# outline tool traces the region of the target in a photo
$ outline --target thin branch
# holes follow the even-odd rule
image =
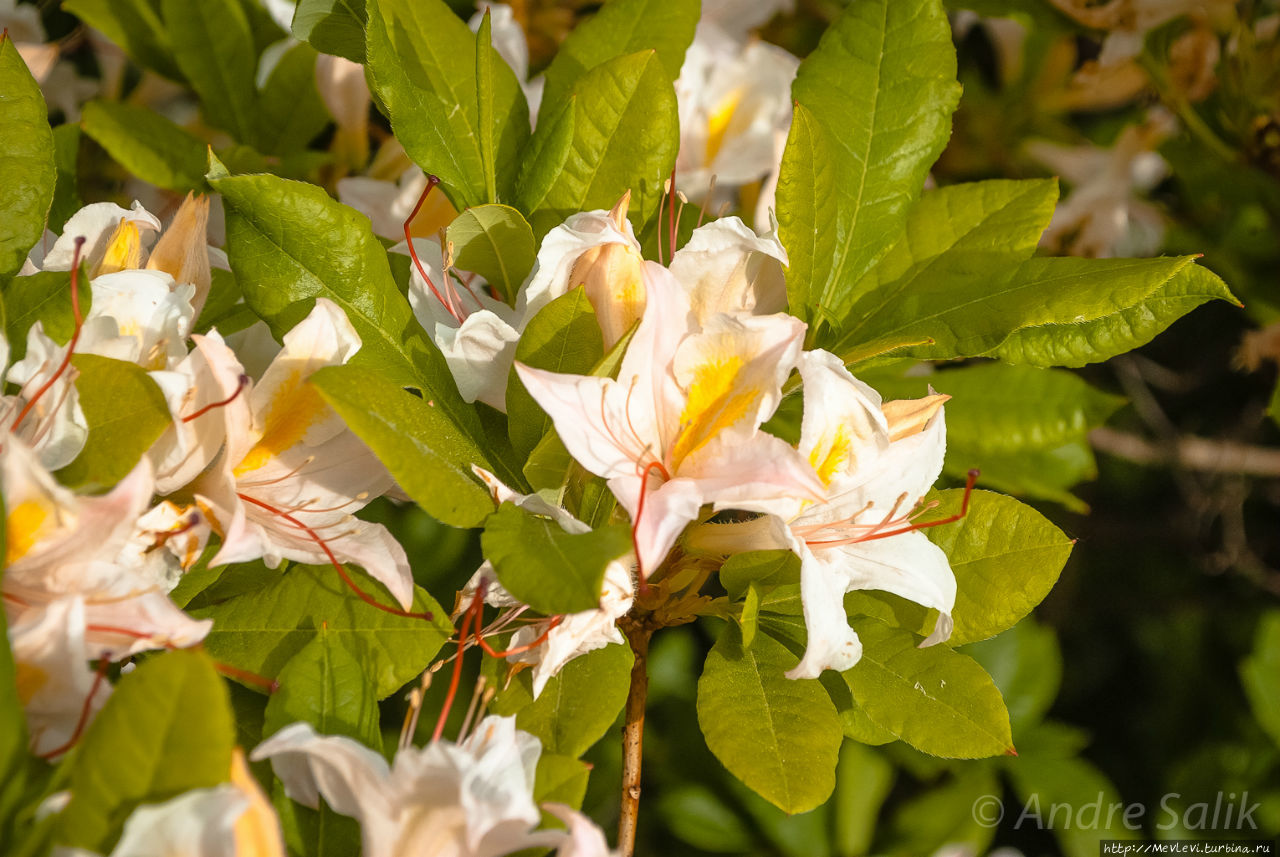
[[[1096,450],[1143,465],[1171,465],[1190,470],[1221,473],[1230,473],[1273,478],[1280,477],[1280,449],[1207,439],[1191,436],[1181,436],[1168,445],[1158,445],[1137,436],[1103,426],[1090,432],[1089,439]]]
[[[653,629],[639,624],[626,630],[627,636],[634,654],[634,662],[631,673],[629,694],[626,703],[623,733],[623,765],[621,805],[618,838],[618,852],[621,857],[634,857],[641,787],[642,744],[648,679],[647,670],[648,648]]]

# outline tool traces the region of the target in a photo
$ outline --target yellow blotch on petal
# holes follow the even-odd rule
[[[234,475],[238,477],[263,467],[274,457],[302,441],[311,427],[328,416],[329,406],[314,388],[307,384],[300,371],[295,370],[283,382],[271,400],[261,438],[234,470]]]
[[[885,402],[882,409],[888,425],[890,441],[893,442],[921,432],[934,416],[951,397],[944,394],[933,394],[919,399],[908,399]]]
[[[235,857],[284,857],[284,849],[279,825],[275,812],[258,784],[249,771],[242,750],[237,746],[233,749],[230,782],[239,789],[249,801],[249,806],[236,821],[234,827]]]
[[[91,274],[93,278],[110,273],[139,268],[142,262],[142,244],[139,230],[134,222],[126,218],[122,218],[111,236],[105,253],[101,261]]]
[[[742,100],[744,93],[743,88],[738,88],[726,95],[717,105],[709,117],[705,159],[708,164],[714,161],[723,146],[728,129],[736,111]]]
[[[24,706],[28,705],[38,692],[48,683],[49,677],[48,673],[36,666],[18,661],[16,665],[16,679],[17,693],[20,703]]]
[[[687,457],[703,447],[723,431],[738,423],[759,401],[762,394],[759,388],[740,384],[739,373],[744,364],[740,355],[729,355],[708,360],[695,369],[688,390],[688,397],[680,419],[680,429],[670,452],[671,468],[674,473]]]
[[[812,466],[824,485],[829,486],[838,470],[844,467],[850,460],[852,452],[852,438],[847,427],[841,425],[828,437],[824,437],[821,443],[817,444],[810,453],[809,459]]]
[[[6,520],[6,565],[12,564],[28,554],[45,535],[54,522],[51,518],[51,508],[37,500],[25,500],[16,504],[9,510]]]

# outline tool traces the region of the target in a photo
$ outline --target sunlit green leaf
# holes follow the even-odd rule
[[[545,615],[569,614],[599,607],[604,576],[608,565],[633,549],[629,529],[623,525],[610,525],[580,534],[568,533],[555,521],[532,514],[510,503],[505,503],[487,520],[482,540],[485,556],[493,565],[499,581],[512,596]]]
[[[209,654],[230,665],[269,678],[277,677],[286,663],[316,637],[322,625],[352,648],[367,655],[365,676],[379,699],[388,696],[419,674],[453,631],[447,612],[423,590],[417,587],[411,611],[428,611],[435,617],[431,621],[393,615],[362,602],[346,586],[331,566],[292,566],[286,571],[266,570],[261,585],[188,611],[196,618],[214,618],[214,627],[204,642]],[[359,570],[348,571],[358,586],[386,605],[395,603],[389,594]]]
[[[631,220],[640,227],[656,213],[664,182],[669,178],[679,145],[675,95],[663,63],[654,50],[649,50],[609,60],[579,78],[563,112],[541,123],[521,170],[517,196],[521,209],[529,213],[535,234],[541,236],[575,212],[611,208],[629,189],[632,193]]]
[[[924,530],[932,541],[945,551],[958,581],[951,646],[984,639],[1013,626],[1043,600],[1055,583],[1075,543],[1033,508],[1005,495],[974,490],[967,516],[958,521]],[[955,489],[929,495],[941,504],[929,517],[945,518],[959,511],[963,490]]]
[[[257,59],[250,22],[238,0],[206,0],[193,4],[186,0],[163,0],[161,6],[174,60],[199,97],[207,120],[212,124],[229,132],[240,142],[257,146],[258,126],[256,119],[257,92],[255,82]]]
[[[853,668],[843,673],[857,704],[877,723],[920,751],[947,758],[980,758],[1006,754],[1013,748],[1007,711],[995,684],[976,662],[941,645],[919,648],[920,638],[870,617],[851,621],[863,644],[863,657]]]
[[[784,678],[784,673],[799,661],[793,653],[768,635],[759,635],[751,649],[744,651],[737,625],[729,623],[711,650],[698,685],[698,721],[709,748],[731,773],[760,795],[788,813],[805,812],[828,799],[835,785],[835,769],[843,736],[835,707],[819,682]]]
[[[577,759],[602,737],[620,714],[628,694],[633,656],[629,646],[610,644],[573,659],[550,680],[536,700],[531,700],[531,688],[526,675],[519,676],[506,691],[495,699],[494,714],[516,714],[518,727],[538,737],[545,751]]]
[[[318,51],[343,57],[352,61],[363,64],[365,57],[365,30],[366,12],[365,3],[360,0],[299,0],[295,9],[292,25],[292,35],[299,40],[309,43]]]
[[[807,110],[806,122],[795,126],[797,152],[785,157],[779,188],[780,237],[792,256],[787,278],[792,312],[815,323],[838,324],[850,304],[853,286],[895,242],[911,202],[919,195],[926,174],[946,143],[959,94],[950,27],[939,0],[865,0],[849,5],[824,35],[817,49],[801,64],[793,89],[794,100]],[[826,131],[818,163],[804,163],[818,138],[810,123]],[[805,240],[816,229],[832,235],[819,240],[831,254],[816,255],[813,240]],[[818,209],[811,205],[818,192],[834,198]]]
[[[173,421],[161,389],[144,369],[135,364],[89,354],[73,355],[72,364],[78,373],[75,383],[89,432],[85,446],[77,458],[57,473],[63,483],[83,491],[103,490],[113,486],[136,466],[142,457]]]
[[[575,27],[557,51],[546,73],[546,86],[542,100],[544,118],[556,114],[583,75],[600,65],[617,57],[648,49],[655,50],[670,81],[678,77],[700,13],[700,3],[693,0],[672,4],[663,0],[608,0],[594,16]]]
[[[447,228],[447,240],[453,244],[454,263],[457,268],[479,274],[495,287],[508,303],[514,305],[517,292],[532,268],[535,260],[536,246],[531,227],[518,211],[506,205],[482,205],[463,211]]]
[[[55,838],[60,843],[107,854],[132,810],[144,803],[160,803],[192,789],[213,786],[229,779],[234,731],[226,690],[209,657],[200,651],[172,651],[150,658],[117,683],[109,699],[84,734],[70,780],[71,800],[57,818]]]
[[[391,121],[394,132],[414,161],[441,179],[443,188],[458,208],[495,201],[487,196],[480,130],[475,36],[442,0],[368,0],[367,67],[371,88]],[[496,134],[494,157],[498,200],[509,199],[514,182],[518,153],[529,137],[529,117],[524,95],[508,64],[491,49],[492,105]]]
[[[83,130],[133,175],[160,187],[178,191],[199,190],[205,186],[206,143],[151,109],[122,102],[92,101],[85,105],[81,123]]]
[[[264,736],[273,734],[290,723],[308,721],[320,735],[344,735],[376,749],[381,743],[378,708],[372,685],[368,681],[363,660],[351,651],[341,635],[322,626],[316,635],[283,666],[277,678],[278,686],[267,702],[263,727]]]
[[[467,432],[454,423],[434,399],[422,399],[391,382],[382,374],[366,368],[350,365],[323,369],[312,376],[312,382],[357,435],[378,455],[403,490],[435,518],[453,526],[477,526],[493,509],[492,496],[470,469],[474,465],[497,470],[477,444],[481,431],[473,413]]]
[[[113,43],[120,46],[142,66],[172,80],[182,82],[183,75],[174,59],[170,34],[160,16],[160,4],[154,0],[67,0],[62,5],[63,10],[75,15],[91,26],[100,31]]]
[[[329,113],[319,93],[316,83],[316,51],[309,45],[295,45],[280,57],[262,88],[259,107],[259,140],[263,153],[284,155],[304,149],[331,121]]]
[[[53,137],[49,125],[45,102],[40,89],[7,33],[0,40],[0,120],[3,133],[0,137],[0,278],[18,271],[31,248],[43,237],[46,218],[53,200],[56,178]]]
[[[4,288],[5,334],[10,346],[10,359],[15,362],[25,355],[29,330],[36,322],[40,322],[44,333],[59,344],[67,344],[74,332],[75,325],[70,288],[70,272],[39,272],[32,275],[12,278]],[[90,311],[92,300],[92,294],[87,275],[82,272],[77,278],[79,303],[82,317]]]

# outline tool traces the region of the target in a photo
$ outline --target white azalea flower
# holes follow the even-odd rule
[[[151,453],[160,468],[161,485],[173,492],[185,482],[196,503],[182,512],[199,517],[201,531],[183,524],[184,539],[170,547],[189,557],[190,539],[203,540],[211,526],[222,536],[222,547],[210,563],[218,565],[262,558],[272,568],[285,559],[306,563],[354,562],[386,586],[406,609],[413,600],[412,580],[405,552],[384,527],[355,518],[353,513],[392,487],[392,479],[383,466],[307,381],[321,367],[345,364],[362,344],[341,308],[321,297],[310,315],[284,336],[284,346],[256,385],[249,384],[233,353],[214,335],[196,339],[197,349],[177,370],[191,380],[184,393],[181,382],[169,389],[176,422]]]
[[[792,106],[790,88],[800,61],[781,48],[759,41],[743,43],[704,18],[686,55],[676,87],[682,140],[676,167],[677,186],[692,200],[700,201],[707,195],[714,175],[717,187],[726,191],[766,179],[778,171],[781,155],[779,139],[785,140],[790,125]],[[713,206],[727,198],[723,191],[708,202]]]
[[[866,589],[887,591],[941,612],[935,629],[924,645],[948,639],[957,586],[945,554],[912,523],[918,502],[940,476],[945,450],[945,431],[942,408],[947,396],[883,403],[876,392],[852,376],[837,357],[824,351],[806,352],[799,366],[804,382],[805,405],[799,451],[807,457],[824,485],[820,502],[797,503],[791,511],[741,524],[708,525],[691,538],[699,548],[722,549],[727,552],[782,548],[794,551],[801,559],[801,591],[808,641],[803,660],[786,675],[791,678],[816,678],[824,669],[846,670],[857,664],[862,652],[861,641],[849,625],[842,601],[847,592]]]
[[[1157,254],[1163,241],[1165,217],[1158,208],[1141,197],[1160,183],[1168,173],[1168,165],[1155,150],[1177,127],[1170,115],[1155,111],[1147,122],[1126,127],[1110,149],[1087,145],[1071,147],[1036,140],[1026,146],[1029,154],[1060,174],[1073,188],[1059,204],[1040,244],[1051,251],[1089,257],[1139,257]]]
[[[550,416],[567,449],[586,469],[609,480],[610,488],[631,515],[639,563],[644,573],[656,567],[703,504],[764,511],[787,498],[819,495],[822,487],[807,462],[790,445],[758,429],[779,405],[782,384],[799,359],[804,323],[787,316],[712,315],[703,326],[694,324],[686,293],[669,271],[651,262],[644,269],[648,305],[622,362],[617,380],[552,373],[516,364],[526,388]]]
[[[364,857],[497,857],[525,848],[554,845],[566,838],[562,831],[533,831],[541,816],[532,797],[534,774],[541,747],[536,738],[515,728],[515,719],[491,716],[481,721],[469,737],[457,744],[437,740],[425,746],[400,749],[391,765],[378,753],[346,737],[317,735],[308,723],[296,723],[281,730],[258,746],[251,756],[254,762],[269,758],[289,797],[309,807],[317,807],[320,796],[336,812],[356,818],[361,824]]]
[[[25,712],[32,753],[53,757],[65,749],[105,703],[111,692],[109,685],[97,678],[88,665],[85,640],[86,619],[84,601],[77,596],[52,601],[44,610],[24,612],[8,625],[9,643],[16,666],[17,694]]]
[[[22,442],[9,437],[0,448],[0,464],[6,508],[6,570],[0,585],[11,623],[41,613],[63,598],[82,598],[87,622],[82,660],[107,656],[117,659],[148,649],[195,644],[207,634],[212,622],[191,620],[166,597],[178,580],[179,570],[164,552],[142,552],[136,548],[138,521],[150,502],[153,486],[149,464],[145,460],[108,493],[98,497],[77,497],[58,484]]]
[[[37,452],[41,464],[52,471],[68,465],[79,455],[88,437],[88,424],[79,403],[79,395],[74,384],[76,373],[70,365],[63,368],[71,344],[60,346],[43,333],[43,322],[36,322],[28,331],[27,349],[24,358],[9,368],[5,380],[20,387],[18,395],[1,397],[0,429],[20,439]],[[8,356],[8,345],[1,336],[5,361]]]

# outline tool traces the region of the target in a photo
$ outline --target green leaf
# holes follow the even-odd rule
[[[371,88],[391,122],[394,133],[412,159],[428,172],[438,176],[457,209],[498,200],[487,198],[479,102],[476,37],[442,0],[368,0],[367,69]],[[492,77],[492,107],[497,137],[493,159],[498,199],[509,199],[514,183],[519,153],[529,138],[529,117],[524,95],[508,64],[489,48]]]
[[[982,764],[957,766],[952,776],[904,803],[896,809],[887,827],[900,854],[931,854],[947,846],[962,847],[975,854],[987,852],[997,828],[983,823],[991,817],[981,814],[999,806],[1002,787],[993,766]]]
[[[159,4],[153,0],[65,0],[61,9],[75,15],[94,28],[100,31],[113,43],[120,46],[140,65],[174,81],[183,82],[183,74],[175,62],[169,33],[159,14]]]
[[[152,109],[121,102],[91,101],[85,105],[81,122],[84,132],[104,148],[111,157],[135,176],[163,188],[176,191],[199,190],[205,187],[207,144]]]
[[[257,137],[264,153],[272,155],[286,155],[306,149],[309,143],[329,125],[331,119],[328,109],[319,93],[316,82],[317,51],[309,45],[295,45],[281,56],[264,85],[260,96]]]
[[[546,685],[536,700],[531,699],[531,686],[524,675],[515,680],[506,691],[495,699],[493,712],[504,715],[516,714],[518,728],[537,736],[546,751],[576,759],[603,737],[620,713],[628,696],[633,656],[627,645],[610,644],[570,660]]]
[[[967,267],[961,258],[948,272],[936,267],[933,278],[915,279],[904,289],[877,289],[857,303],[841,338],[833,348],[848,363],[877,352],[881,343],[898,343],[907,340],[930,342],[911,351],[915,357],[938,359],[987,355],[1022,328],[1050,325],[1060,328],[1120,315],[1154,295],[1193,262],[1193,256],[1136,260],[1101,260],[1070,258],[1031,258],[1015,268],[1002,268],[1004,258],[998,255]],[[906,238],[933,227],[913,213]]]
[[[974,658],[990,675],[999,688],[1008,708],[1012,730],[1019,736],[1039,723],[1057,696],[1062,677],[1062,658],[1056,635],[1052,629],[1038,624],[1029,617],[995,638],[966,646],[964,653]]]
[[[953,396],[946,407],[948,457],[944,472],[960,480],[971,467],[982,470],[981,482],[1002,490],[1043,499],[1064,500],[1073,506],[1081,505],[1067,493],[1074,484],[1096,473],[1093,454],[1087,440],[1088,431],[1102,424],[1124,401],[1096,390],[1071,372],[991,363],[983,363],[921,377],[879,383],[878,389],[889,399],[925,396],[930,387]]]
[[[482,432],[477,424],[462,430],[431,398],[421,399],[385,378],[380,372],[349,365],[322,369],[310,378],[326,401],[383,462],[405,492],[435,519],[452,526],[471,527],[479,525],[493,510],[492,496],[470,469],[474,465],[496,470],[476,441]]]
[[[365,31],[366,13],[365,4],[360,0],[298,0],[291,26],[293,36],[312,45],[318,51],[342,57],[361,64],[365,63]]]
[[[10,360],[15,363],[25,355],[29,330],[36,322],[40,322],[46,335],[61,345],[65,345],[73,334],[75,325],[70,292],[70,272],[39,272],[30,276],[16,277],[7,283],[4,290],[5,334],[10,346]],[[87,277],[82,270],[79,276],[77,289],[82,316],[87,315],[91,307],[92,293]]]
[[[211,787],[229,779],[234,730],[227,691],[210,658],[200,651],[176,650],[150,658],[117,683],[109,700],[87,729],[71,771],[69,805],[57,816],[55,837],[58,843],[108,853],[131,812],[142,803],[159,803],[196,788]]]
[[[527,326],[517,346],[516,361],[535,368],[566,374],[588,375],[603,357],[603,340],[596,316],[583,287],[578,287],[553,301],[536,314]],[[512,367],[507,390],[508,430],[515,452],[525,459],[552,428],[552,420],[534,400]]]
[[[364,659],[355,656],[340,635],[323,626],[313,639],[287,661],[279,673],[277,690],[271,694],[266,706],[263,728],[264,738],[292,723],[302,721],[309,722],[320,735],[343,735],[375,748],[380,748],[379,712],[372,685],[367,681]]]
[[[481,22],[476,35],[475,69],[476,79],[478,125],[481,158],[486,190],[485,202],[497,203],[496,166],[494,162],[494,142],[495,132],[493,112],[493,88],[492,71],[494,55],[492,48],[492,26],[490,10],[486,8],[483,12]]]
[[[214,626],[205,641],[205,648],[214,657],[227,664],[265,677],[273,677],[326,626],[329,633],[346,641],[349,649],[365,652],[368,660],[363,679],[371,684],[378,699],[385,698],[419,674],[453,632],[447,612],[422,589],[416,587],[412,611],[433,613],[433,621],[394,615],[365,604],[348,589],[331,566],[294,566],[285,572],[271,571],[259,586],[187,611],[197,618],[213,618]],[[384,604],[393,604],[391,596],[363,572],[348,570],[356,584]]]
[[[727,624],[708,656],[698,686],[697,705],[698,721],[708,746],[726,768],[759,795],[788,813],[805,812],[823,803],[834,790],[836,765],[843,736],[837,711],[820,683],[813,681],[791,681],[783,673],[798,662],[798,658],[772,637],[759,634],[751,649],[744,650],[737,625]]]
[[[826,133],[824,142],[815,145],[831,159],[811,168],[800,161],[817,139],[810,127],[800,126],[796,155],[785,159],[779,186],[780,237],[789,250],[795,245],[788,281],[793,313],[815,323],[838,324],[850,304],[851,289],[898,237],[911,202],[917,198],[928,171],[950,137],[950,117],[958,102],[955,53],[946,16],[939,0],[864,0],[850,5],[824,35],[817,49],[800,65],[792,96]],[[812,242],[803,239],[817,229],[833,232],[831,256],[812,256]],[[835,215],[828,220],[813,220],[819,213],[803,203],[821,191],[834,198],[823,213]],[[834,180],[820,187],[811,184],[820,174]]]
[[[585,794],[592,765],[573,757],[543,751],[538,760],[533,791],[534,800],[540,805],[550,802],[561,803],[580,810]]]
[[[690,0],[675,4],[661,0],[608,0],[596,15],[573,28],[558,50],[547,72],[540,119],[556,115],[581,78],[596,67],[615,58],[645,50],[654,50],[670,82],[678,78],[700,14],[701,3]]]
[[[1008,772],[1020,801],[1019,818],[1024,829],[1052,829],[1065,857],[1098,857],[1100,839],[1135,840],[1141,836],[1141,832],[1127,827],[1122,813],[1108,812],[1111,807],[1126,806],[1116,788],[1102,772],[1084,759],[1027,756],[1008,766]],[[1050,813],[1055,806],[1069,808],[1067,814],[1059,811],[1056,817]],[[1092,805],[1099,808],[1096,813],[1089,812]],[[1168,822],[1167,809],[1162,812]]]
[[[738,553],[730,557],[720,569],[719,574],[721,583],[732,598],[737,598],[753,582],[761,585],[798,584],[800,559],[792,551],[774,550]]]
[[[926,529],[927,536],[947,554],[959,587],[953,615],[955,624],[949,643],[954,646],[990,637],[1015,625],[1045,598],[1055,583],[1075,543],[1033,508],[1005,495],[974,490],[967,516],[953,523]],[[934,513],[940,518],[959,512],[963,490],[953,489],[929,495],[941,503]]]
[[[851,621],[864,647],[862,659],[851,669],[842,673],[856,702],[872,720],[920,751],[945,758],[973,759],[1006,754],[1013,749],[1008,714],[997,688],[978,663],[941,645],[919,648],[919,637],[870,617]]]
[[[317,810],[313,810],[290,799],[285,795],[282,783],[276,778],[272,790],[272,801],[278,816],[288,854],[300,857],[350,857],[361,853],[361,832],[359,823],[355,818],[337,813],[320,797]]]
[[[257,60],[250,23],[244,9],[237,0],[205,0],[194,5],[187,0],[162,0],[163,15],[175,62],[200,98],[205,118],[213,125],[227,131],[240,142],[253,146],[258,144],[256,109],[258,98],[255,82]]]
[[[7,619],[4,611],[0,611],[0,832],[8,842],[13,834],[12,824],[14,820],[10,811],[25,798],[26,768],[28,757],[28,732],[18,684],[17,668],[10,648],[7,630]],[[4,499],[0,496],[0,513],[4,510]],[[0,552],[5,547],[0,542]]]
[[[0,103],[0,125],[5,129],[0,138],[0,278],[9,276],[21,268],[29,251],[43,237],[46,218],[53,200],[56,178],[53,138],[42,92],[7,34],[0,38],[0,92],[4,93]]]
[[[517,293],[531,270],[536,258],[536,244],[531,227],[518,211],[506,205],[482,205],[465,210],[447,227],[447,241],[453,244],[454,263],[457,268],[479,274],[500,292],[504,300],[514,305]]]
[[[630,530],[623,524],[610,525],[579,534],[568,533],[555,521],[532,514],[510,503],[505,503],[487,520],[481,542],[485,557],[492,563],[499,581],[512,596],[545,615],[567,614],[598,608],[604,576],[609,564],[632,550]]]
[[[1033,255],[1040,236],[1050,221],[1059,194],[1055,180],[1006,181],[996,180],[954,185],[925,193],[907,214],[902,235],[878,263],[850,289],[845,311],[852,307],[854,318],[868,307],[879,307],[901,299],[909,300],[916,291],[944,281],[949,289],[998,279]],[[867,341],[861,327],[857,323],[846,329],[840,343]]]
[[[837,781],[832,803],[835,819],[836,853],[843,855],[862,855],[871,853],[872,842],[881,808],[893,784],[895,772],[893,766],[878,753],[853,742],[846,742],[842,748],[836,773]]]
[[[638,229],[656,213],[663,187],[672,170],[680,142],[675,94],[663,64],[655,51],[651,50],[611,59],[579,78],[563,114],[539,128],[522,167],[517,194],[521,209],[528,212],[536,235],[542,236],[575,212],[611,208],[628,189],[632,191],[631,218]]]
[[[78,187],[78,159],[81,140],[81,130],[78,124],[62,124],[53,129],[53,135],[57,178],[53,200],[49,213],[47,229],[61,235],[68,219],[84,206]]]
[[[988,354],[1009,362],[1035,365],[1076,367],[1102,361],[1145,345],[1174,321],[1202,304],[1212,300],[1222,300],[1241,305],[1219,277],[1201,266],[1189,263],[1140,300],[1116,307],[1109,312],[1076,322],[1068,320],[1018,329]]]
[[[673,835],[703,852],[722,853],[750,853],[757,835],[714,789],[695,783],[681,783],[663,789],[655,808],[662,820],[662,826]]]
[[[72,364],[78,372],[75,384],[89,430],[85,447],[75,460],[58,472],[58,478],[64,484],[83,492],[93,492],[114,486],[135,467],[146,452],[161,436],[172,422],[170,411],[161,389],[144,369],[135,364],[89,354],[77,354],[72,357]]]
[[[315,297],[327,297],[345,310],[363,345],[352,362],[381,370],[393,384],[415,385],[418,376],[408,355],[415,349],[423,349],[422,332],[406,299],[395,286],[383,247],[373,235],[369,218],[331,199],[322,187],[265,175],[255,175],[218,178],[211,173],[210,184],[222,195],[226,211],[227,251],[246,301],[279,338],[312,311]]]
[[[1255,718],[1276,744],[1280,747],[1280,611],[1272,611],[1265,614],[1257,629],[1253,651],[1240,665],[1240,677]]]

